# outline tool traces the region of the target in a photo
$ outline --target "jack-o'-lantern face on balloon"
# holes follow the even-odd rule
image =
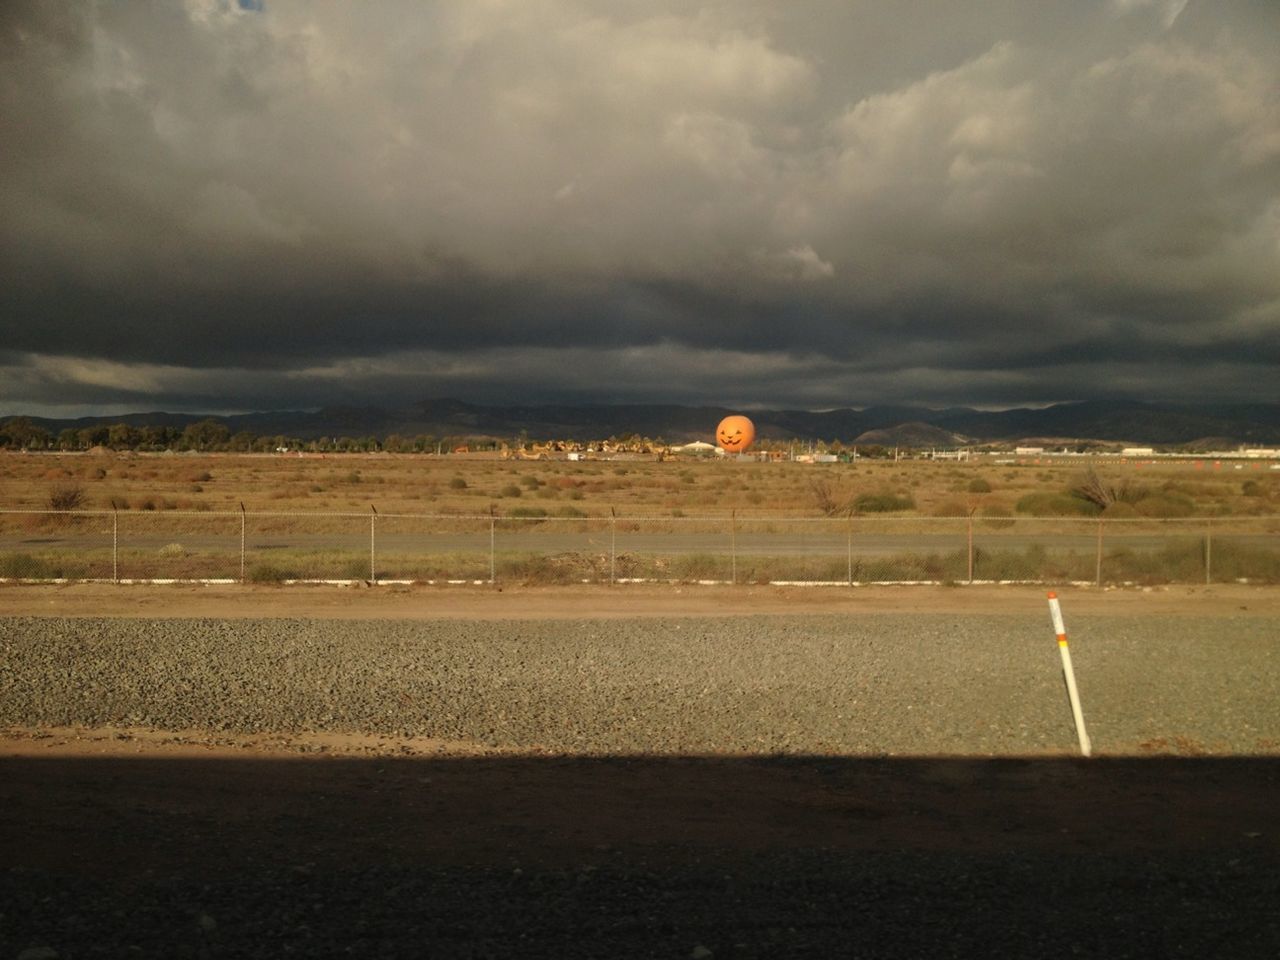
[[[718,426],[715,434],[717,445],[728,453],[743,453],[753,444],[755,437],[755,429],[751,420],[744,416],[734,415],[723,419]]]

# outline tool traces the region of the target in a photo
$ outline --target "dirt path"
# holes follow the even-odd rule
[[[70,585],[0,585],[0,617],[23,616],[387,619],[467,618],[482,619],[620,618],[685,616],[895,613],[1046,613],[1044,586],[868,587],[805,587],[644,585],[543,587],[434,587],[241,586],[68,584]],[[1280,587],[1232,584],[1118,588],[1058,587],[1066,614],[1151,615],[1280,615]]]

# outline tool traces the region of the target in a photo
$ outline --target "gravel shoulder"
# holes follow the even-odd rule
[[[222,734],[363,734],[469,743],[506,750],[583,755],[759,754],[888,755],[1023,755],[1071,751],[1075,743],[1056,646],[1045,616],[909,614],[491,620],[158,619],[8,618],[0,645],[6,664],[0,676],[0,727],[126,726]],[[1098,753],[1129,756],[1165,751],[1227,755],[1280,753],[1280,676],[1274,642],[1280,619],[1243,614],[1213,617],[1069,615],[1073,654],[1091,735]]]

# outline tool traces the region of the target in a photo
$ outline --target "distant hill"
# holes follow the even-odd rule
[[[855,440],[856,444],[905,447],[949,447],[964,444],[964,439],[951,432],[927,423],[912,421],[891,427],[874,429],[860,434]]]
[[[880,443],[902,446],[947,446],[962,442],[1015,441],[1025,437],[1046,436],[1140,444],[1184,444],[1208,438],[1223,446],[1280,444],[1280,404],[1245,404],[1193,407],[1168,404],[1093,401],[985,412],[962,407],[937,410],[907,405],[827,410],[747,410],[764,438]],[[212,417],[232,430],[297,438],[431,435],[438,437],[475,436],[589,440],[634,435],[675,442],[709,438],[720,418],[740,410],[711,406],[685,406],[656,404],[485,406],[446,398],[425,400],[404,408],[335,407],[312,411],[274,411]],[[161,425],[181,428],[207,415],[154,412],[67,420],[29,418],[51,432],[121,422],[140,427]]]

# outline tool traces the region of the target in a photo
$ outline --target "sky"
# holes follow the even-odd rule
[[[402,404],[446,395],[478,403],[657,402],[813,409],[891,403],[1004,407],[1089,399],[1280,403],[1280,4],[1270,0],[734,0],[476,0],[349,3],[272,0],[106,0],[70,4],[9,0],[0,8],[0,413],[75,415],[147,410],[228,411]]]

